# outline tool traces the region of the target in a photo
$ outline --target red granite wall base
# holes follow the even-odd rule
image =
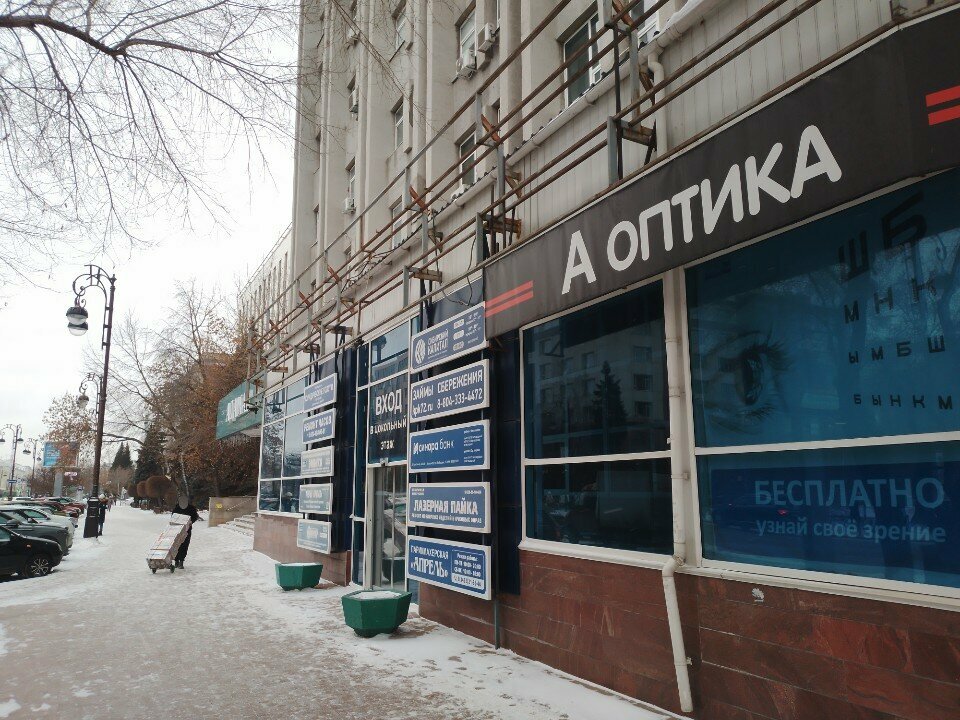
[[[322,578],[340,585],[348,584],[350,576],[350,553],[344,552],[324,554],[299,548],[296,543],[298,518],[293,517],[258,514],[255,521],[254,542],[253,549],[263,553],[279,562],[319,562],[323,564]]]
[[[835,595],[678,574],[677,582],[681,616],[695,702],[693,717],[704,720],[960,720],[960,613]],[[679,713],[679,704],[661,578],[659,571],[522,551],[520,596],[501,595],[501,644],[515,652],[622,693]],[[420,614],[489,642],[493,642],[492,603],[422,584],[420,594]]]

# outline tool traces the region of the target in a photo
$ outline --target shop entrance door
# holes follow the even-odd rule
[[[405,591],[406,512],[407,474],[405,466],[378,467],[374,471],[374,496],[372,546],[369,551],[373,575],[372,584],[376,587],[401,591]]]

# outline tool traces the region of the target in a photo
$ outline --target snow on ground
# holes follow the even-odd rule
[[[669,716],[457,632],[413,615],[395,635],[361,639],[343,624],[340,597],[349,589],[336,587],[284,593],[274,582],[274,561],[251,549],[251,539],[223,528],[196,526],[185,571],[149,573],[144,556],[167,518],[121,506],[109,512],[101,540],[76,538],[74,549],[50,577],[0,582],[0,653],[3,657],[3,688],[0,692],[0,718],[188,718],[296,718],[458,720],[651,720]]]

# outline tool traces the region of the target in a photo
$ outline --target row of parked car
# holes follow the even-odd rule
[[[0,503],[0,576],[15,574],[27,577],[46,576],[69,553],[80,516],[85,512],[85,505],[68,498],[18,498]]]

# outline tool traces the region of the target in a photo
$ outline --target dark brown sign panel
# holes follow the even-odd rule
[[[648,174],[620,188],[491,264],[485,271],[486,329],[488,338],[828,210],[908,178],[919,177],[960,163],[960,14],[953,10],[898,28],[848,60],[731,125]]]

